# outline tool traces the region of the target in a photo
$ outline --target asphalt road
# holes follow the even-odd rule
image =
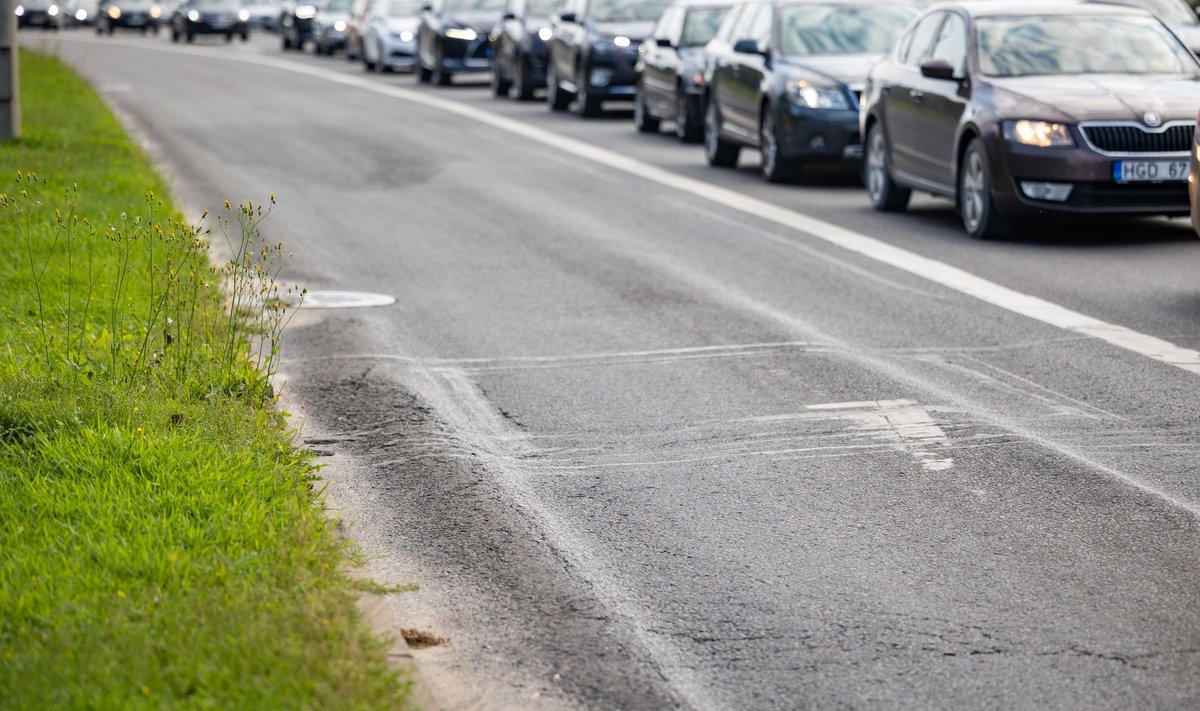
[[[948,204],[922,197],[907,216],[874,214],[851,172],[823,171],[798,186],[768,187],[748,154],[737,172],[708,169],[699,148],[635,132],[626,112],[590,121],[488,96],[485,84],[429,89],[402,75],[369,76],[344,60],[281,53],[272,36],[232,45],[66,33],[25,39],[74,63],[143,132],[186,203],[196,209],[277,193],[279,204],[265,231],[296,254],[289,276],[313,289],[352,289],[394,295],[395,306],[301,311],[287,338],[284,369],[307,416],[305,435],[322,456],[332,491],[380,579],[423,586],[391,602],[402,616],[451,642],[417,653],[431,684],[449,707],[625,709],[962,708],[1183,708],[1200,706],[1200,485],[1197,457],[1199,369],[1160,353],[1162,340],[1184,349],[1200,348],[1200,248],[1185,221],[1144,220],[1059,223],[1010,241],[986,243],[965,238]],[[1066,326],[1053,309],[1098,319],[1103,325]],[[834,228],[881,241],[856,252]],[[734,191],[709,194],[680,176]],[[988,281],[984,292],[964,287],[971,274]]]

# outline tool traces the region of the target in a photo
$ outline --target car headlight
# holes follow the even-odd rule
[[[537,34],[539,38],[543,41],[549,41],[553,35],[551,28],[547,27],[544,27],[539,30]]]
[[[86,10],[81,8],[76,11],[75,15],[75,19],[80,22],[86,21],[88,14]]]
[[[249,21],[250,16],[249,11],[245,9],[241,9],[238,13],[238,19],[243,22]]]
[[[54,17],[58,15],[59,9],[57,5],[51,4],[48,9],[47,13],[50,17]]]
[[[154,19],[159,19],[161,16],[161,8],[156,5],[152,5],[149,11],[150,17]]]
[[[1017,144],[1038,147],[1073,147],[1075,143],[1067,126],[1059,123],[1036,120],[1016,120],[1003,123],[1003,130],[1005,138]]]
[[[119,19],[121,15],[121,11],[120,8],[114,5],[110,5],[108,9],[107,13],[110,18],[114,20]]]
[[[295,18],[304,20],[313,18],[316,14],[316,7],[311,5],[299,5],[294,9]]]
[[[201,19],[201,15],[198,11],[194,10],[190,10],[187,14],[187,19],[192,22],[199,22]]]
[[[445,31],[446,37],[465,41],[472,41],[476,39],[478,35],[474,29],[468,28],[450,28]]]
[[[786,89],[788,96],[794,103],[812,109],[848,110],[852,108],[845,92],[839,87],[818,87],[805,80],[788,81]]]
[[[413,31],[405,30],[393,35],[401,41],[404,42],[411,42],[414,38]]]
[[[339,32],[344,32],[346,28],[346,22],[339,20],[333,23],[333,27],[334,31]]]
[[[25,11],[22,5],[16,5],[14,9],[14,15],[18,17],[24,16]]]

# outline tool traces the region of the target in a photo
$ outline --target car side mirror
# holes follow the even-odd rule
[[[751,54],[765,54],[760,48],[757,41],[752,39],[742,39],[735,42],[733,49],[734,53]]]
[[[420,7],[421,12],[432,12],[432,5],[427,3],[428,4],[424,4]]]
[[[559,21],[566,23],[574,23],[577,21],[577,17],[576,13],[572,12],[566,12],[559,15]]]
[[[953,80],[957,79],[954,67],[946,59],[931,59],[921,64],[920,69],[922,76],[929,78],[941,80]]]
[[[661,38],[656,38],[655,42],[657,46],[662,47],[666,47],[668,48],[672,46],[671,40],[668,38],[659,37]]]
[[[506,12],[501,16],[501,21],[506,21],[515,20],[516,18],[515,14],[511,12]]]

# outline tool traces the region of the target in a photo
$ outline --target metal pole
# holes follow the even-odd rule
[[[18,21],[14,13],[14,0],[0,0],[0,141],[10,141],[20,136],[20,118],[17,28]]]

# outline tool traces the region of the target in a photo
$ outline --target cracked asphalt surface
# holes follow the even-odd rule
[[[689,709],[902,708],[1186,708],[1200,706],[1200,497],[1195,375],[989,305],[800,233],[430,107],[327,80],[326,73],[359,76],[362,70],[343,61],[281,53],[273,38],[176,50],[164,39],[63,34],[25,39],[74,63],[145,136],[193,210],[276,193],[280,204],[265,230],[296,253],[289,277],[310,287],[394,294],[395,306],[354,310],[301,310],[287,338],[284,369],[307,417],[304,434],[321,456],[332,494],[384,583],[418,582],[422,591],[391,600],[397,615],[452,642],[416,653],[432,688],[450,708]],[[1200,346],[1200,249],[1184,220],[1057,224],[1006,243],[965,239],[946,203],[918,198],[910,215],[874,214],[850,173],[824,170],[794,187],[765,186],[747,155],[740,171],[711,171],[696,147],[635,133],[626,113],[591,122],[548,112],[543,105],[494,101],[479,84],[428,91],[842,225],[1075,310],[1192,348]],[[385,75],[370,81],[416,89],[412,77]],[[285,62],[299,71],[229,60],[238,57]]]

